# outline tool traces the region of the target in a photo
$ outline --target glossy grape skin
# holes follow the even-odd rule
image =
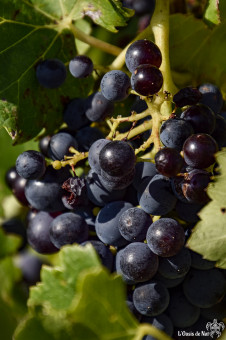
[[[186,139],[194,133],[194,131],[190,123],[185,121],[186,120],[175,118],[171,119],[169,119],[165,121],[162,125],[160,129],[160,139],[163,144],[167,147],[174,148],[178,150],[179,151],[181,151],[184,143]]]
[[[118,222],[121,215],[124,211],[128,209],[134,207],[130,203],[123,201],[116,201],[107,204],[100,210],[96,218],[95,225],[96,232],[98,237],[103,243],[120,247],[126,245],[128,242],[122,236],[119,231],[118,226]]]
[[[98,139],[98,140],[94,142],[91,146],[89,150],[88,161],[91,168],[98,174],[102,173],[101,172],[101,169],[99,161],[99,156],[100,152],[105,145],[111,142],[109,141],[111,140],[103,139]]]
[[[149,64],[155,66],[159,68],[162,62],[162,55],[160,50],[156,44],[149,40],[145,39],[141,40],[137,40],[131,44],[128,48],[126,52],[125,59],[126,65],[130,72],[132,73],[136,70],[138,66],[146,64]]]
[[[135,154],[133,149],[127,142],[123,141],[112,141],[104,146],[100,152],[99,157],[99,161],[101,169],[107,173],[112,176],[120,176],[125,175],[133,170],[135,166]]]
[[[150,280],[154,276],[157,271],[158,267],[158,256],[151,251],[147,244],[140,242],[134,242],[125,247],[122,254],[120,258],[120,267],[123,274],[130,279],[136,282],[144,282]]]
[[[136,283],[136,281],[132,280],[129,278],[122,272],[120,263],[121,261],[121,257],[124,251],[125,247],[117,251],[117,253],[115,259],[115,270],[117,274],[121,275],[123,281],[128,285],[135,285]]]
[[[210,174],[206,171],[197,169],[193,169],[195,170],[190,171],[185,177],[184,181],[182,183],[182,187],[183,193],[186,198],[190,203],[205,204],[209,201],[209,198],[206,192],[206,189],[210,181]]]
[[[76,78],[84,78],[88,76],[92,73],[93,69],[93,64],[92,60],[88,57],[84,55],[79,55],[69,61],[69,70],[73,77],[74,76]]]
[[[170,212],[174,207],[176,203],[177,199],[173,193],[171,189],[171,185],[170,180],[166,177],[158,174],[153,177],[145,179],[141,184],[138,192],[138,196],[139,204],[144,211],[149,214],[158,216],[160,215],[164,215]]]
[[[171,218],[161,218],[153,223],[148,229],[146,239],[147,239],[147,243],[151,250],[156,254],[163,257],[168,257],[176,255],[180,251],[184,245],[185,237],[184,231],[180,224],[175,220]]]
[[[129,94],[129,90],[131,86],[130,84],[130,80],[127,74],[122,71],[118,70],[114,70],[107,72],[103,77],[100,85],[102,94],[107,100],[115,102],[116,101],[121,101],[127,98]]]
[[[49,144],[51,137],[52,136],[47,135],[49,136],[46,136],[40,139],[39,144],[39,149],[42,154],[46,157],[49,157],[48,152]]]
[[[34,218],[30,220],[27,231],[27,236],[28,242],[33,249],[37,252],[43,254],[51,254],[56,252],[59,250],[53,244],[50,239],[49,233],[51,222],[53,221],[53,217],[48,213],[47,212],[39,211]]]
[[[208,308],[212,306],[221,301],[226,291],[225,286],[226,288],[226,281],[222,273],[216,268],[206,270],[202,270],[192,269],[188,274],[183,284],[183,290],[186,297],[192,304],[201,308]]]
[[[183,159],[180,154],[176,149],[166,147],[158,151],[155,156],[155,160],[156,168],[158,172],[165,176],[170,177],[176,176],[181,170],[184,162]]]
[[[190,166],[195,168],[202,169],[206,168],[213,164],[215,160],[214,154],[218,151],[218,147],[216,142],[210,135],[206,134],[195,134],[191,136],[185,141],[185,142],[183,146],[183,153],[185,162]]]
[[[191,266],[191,257],[190,252],[187,248],[183,247],[176,255],[169,257],[164,257],[159,258],[159,265],[158,272],[163,276],[170,279],[175,279],[183,277],[187,274]]]
[[[63,132],[59,132],[51,137],[49,145],[49,150],[48,152],[51,159],[56,160],[63,160],[64,156],[68,156],[71,155],[69,151],[69,147],[74,147],[76,150],[78,146],[77,142],[73,136],[72,136],[68,133]]]
[[[183,107],[189,105],[194,105],[198,103],[202,96],[201,92],[196,88],[190,87],[191,86],[183,88],[180,90],[173,96],[173,100],[177,107]]]
[[[200,308],[191,304],[186,298],[182,291],[178,290],[171,293],[169,305],[167,311],[169,316],[175,327],[179,327],[183,328],[191,326],[197,321],[200,315]]]
[[[168,290],[163,284],[157,281],[154,280],[150,281],[150,282],[138,285],[135,289],[133,295],[133,302],[135,306],[135,307],[142,315],[149,316],[155,316],[161,314],[168,306],[170,298]]]
[[[208,83],[206,83],[199,86],[198,89],[202,94],[202,98],[200,99],[200,103],[204,104],[210,107],[216,114],[220,112],[222,108],[223,104],[223,98],[221,93],[218,87],[215,85]]]
[[[25,195],[25,188],[27,181],[27,180],[20,176],[19,175],[16,170],[16,167],[11,167],[6,174],[6,182],[9,187],[12,191],[14,195],[17,199],[22,205],[26,206],[28,205],[28,201]]]
[[[85,113],[87,118],[91,121],[94,122],[98,121],[102,121],[108,116],[112,116],[114,108],[114,103],[106,99],[101,92],[96,92],[87,98],[86,105],[86,109]]]
[[[16,161],[16,170],[18,174],[22,177],[26,179],[37,179],[41,177],[44,173],[46,169],[45,160],[44,156],[39,152],[33,150],[29,150],[24,152],[19,155]]]
[[[149,214],[148,214],[141,209],[134,207],[136,208],[131,208],[127,210],[120,216],[119,223],[119,230],[122,236],[127,240],[131,242],[141,241],[145,241],[147,231],[149,227],[152,223],[152,219]]]
[[[10,189],[13,189],[14,183],[16,182],[17,178],[21,177],[17,173],[15,165],[9,169],[7,171],[5,175],[5,181],[7,185]]]
[[[78,130],[83,127],[89,124],[90,122],[88,118],[87,118],[85,114],[86,110],[86,99],[82,98],[76,98],[69,102],[65,109],[63,113],[63,117],[64,121],[68,126],[71,130]]]
[[[139,95],[146,96],[150,96],[156,94],[161,89],[163,82],[163,77],[161,71],[156,67],[148,64],[144,64],[137,67],[131,77],[131,83],[132,89],[136,91]]]
[[[183,111],[180,117],[185,120],[189,122],[192,126],[194,130],[195,133],[205,133],[210,134],[214,131],[216,123],[216,116],[212,110],[209,107],[202,104],[197,104],[199,105],[194,105]]]
[[[60,249],[64,245],[76,243],[82,243],[88,239],[88,226],[84,219],[79,215],[69,212],[60,215],[55,218],[52,222],[49,229],[50,237],[51,242],[55,245],[55,247]]]
[[[46,88],[52,89],[60,87],[64,82],[67,74],[65,66],[62,61],[61,61],[57,59],[48,59],[39,63],[36,69],[36,76],[40,85],[41,85]]]

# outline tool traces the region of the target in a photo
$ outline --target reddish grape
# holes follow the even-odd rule
[[[137,68],[134,72],[131,78],[131,83],[132,89],[136,91],[139,94],[143,96],[148,96],[153,95],[158,92],[161,88],[163,83],[163,77],[161,71],[156,67],[149,64],[145,64],[137,67]]]

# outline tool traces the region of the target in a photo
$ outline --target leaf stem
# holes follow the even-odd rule
[[[68,27],[72,32],[75,38],[80,40],[81,41],[99,49],[112,55],[117,56],[122,52],[122,49],[118,47],[103,41],[96,38],[92,36],[86,34],[76,27],[75,26],[73,23],[69,23],[68,26],[70,27]]]
[[[134,340],[142,340],[145,335],[150,335],[158,340],[173,340],[167,334],[153,326],[149,324],[144,324],[146,323],[139,325],[138,331],[135,337],[134,336]]]

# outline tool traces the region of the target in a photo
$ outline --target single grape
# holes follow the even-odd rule
[[[226,281],[222,273],[216,268],[206,270],[201,270],[193,269],[188,273],[186,278],[183,284],[183,288],[185,296],[193,305],[203,308],[207,308],[211,307],[217,303],[221,301],[225,294],[226,290]]]
[[[50,237],[51,242],[55,245],[55,247],[60,249],[63,245],[77,243],[82,243],[88,239],[88,226],[84,219],[79,215],[75,214],[71,212],[67,212],[60,215],[55,218],[52,222],[49,229]]]
[[[51,241],[50,238],[49,233],[51,222],[53,221],[53,217],[48,213],[43,211],[39,211],[34,218],[30,220],[27,231],[27,236],[28,242],[33,249],[37,252],[43,254],[49,254],[57,252],[58,250]]]
[[[159,265],[158,272],[163,276],[170,279],[176,279],[182,277],[184,277],[188,272],[190,268],[191,264],[191,256],[189,251],[187,248],[183,247],[176,255],[169,257],[164,257],[159,258]]]
[[[149,214],[148,214],[141,209],[134,207],[136,208],[131,208],[127,210],[120,216],[119,223],[119,230],[122,236],[127,240],[131,242],[141,241],[145,241],[147,231],[149,227],[152,223],[152,219]]]
[[[156,170],[157,168],[158,172],[165,176],[170,177],[176,176],[181,170],[183,165],[183,159],[180,154],[176,149],[166,147],[158,151],[155,156]]]
[[[36,70],[36,76],[40,85],[41,85],[46,88],[52,89],[60,87],[64,82],[66,78],[67,72],[66,73],[66,68],[63,62],[57,59],[46,59],[38,64]]]
[[[179,151],[181,151],[184,143],[186,139],[194,133],[194,131],[190,123],[185,121],[185,120],[177,118],[172,118],[174,119],[169,119],[165,121],[162,125],[160,129],[160,138],[162,143],[167,147],[174,148],[178,150]]]
[[[41,177],[44,173],[46,169],[45,159],[43,155],[40,152],[32,150],[28,150],[19,155],[16,161],[16,170],[18,174],[22,177],[26,179],[37,179]]]
[[[170,298],[168,290],[163,284],[157,281],[153,280],[152,281],[138,285],[135,289],[133,295],[133,300],[135,307],[142,315],[149,316],[155,316],[160,314],[164,312],[164,311],[168,306]]]
[[[171,218],[161,218],[155,222],[148,228],[146,239],[147,239],[147,243],[151,250],[156,254],[163,257],[168,257],[176,255],[181,250],[184,245],[185,237],[184,231],[180,224],[175,220]]]
[[[163,77],[161,71],[156,67],[149,64],[144,64],[139,66],[138,66],[134,72],[131,77],[131,83],[132,89],[136,91],[139,95],[146,96],[150,96],[156,94],[161,89],[163,82]]]
[[[78,143],[78,150],[81,152],[88,151],[93,143],[100,139],[103,139],[104,137],[103,133],[97,128],[95,127],[87,126],[82,128],[78,131],[77,132],[75,137]]]
[[[138,196],[139,204],[144,211],[149,214],[158,216],[160,215],[164,215],[170,212],[174,207],[176,203],[177,199],[173,193],[171,189],[171,185],[170,180],[166,177],[158,174],[151,178],[152,179],[148,178],[143,180],[138,191]]]
[[[76,78],[84,78],[88,76],[92,73],[93,69],[93,64],[92,60],[88,57],[84,55],[79,55],[75,57],[69,62],[69,70],[72,75]]]
[[[173,100],[177,107],[183,107],[189,105],[194,105],[198,103],[202,96],[201,92],[196,88],[190,86],[188,87],[183,88],[180,90],[173,96]]]
[[[221,93],[218,87],[215,85],[208,83],[204,83],[198,87],[198,89],[202,94],[202,96],[200,100],[200,103],[204,104],[210,107],[216,114],[220,112],[222,108],[223,104],[223,98]]]
[[[156,167],[154,163],[143,161],[145,162],[137,162],[135,166],[135,174],[133,182],[133,186],[134,186],[137,191],[140,187],[141,182],[146,178],[149,177],[150,179],[156,175],[157,173]]]
[[[76,98],[71,101],[68,104],[65,109],[63,113],[63,117],[64,121],[72,131],[78,130],[83,127],[87,125],[89,125],[90,121],[88,119],[85,114],[86,110],[86,106],[87,100],[83,98]]]
[[[103,77],[100,85],[102,94],[107,100],[115,102],[116,101],[121,101],[127,98],[129,94],[129,90],[131,86],[130,84],[130,80],[127,74],[122,71],[118,70],[114,70],[107,72]]]
[[[206,189],[210,181],[210,174],[206,171],[198,169],[195,169],[191,171],[185,176],[183,183],[182,181],[182,187],[183,193],[186,198],[190,203],[205,204],[209,201],[209,198],[206,192]]]
[[[103,185],[106,189],[111,191],[114,190],[121,190],[126,188],[133,182],[135,171],[135,169],[132,169],[130,172],[120,176],[112,176],[110,175],[106,172],[102,170],[101,169],[101,174],[99,177],[100,180]]]
[[[15,166],[12,167],[8,170],[7,171],[5,175],[5,181],[7,185],[10,189],[13,189],[14,185],[14,184],[19,177],[20,177],[17,172]]]
[[[35,285],[39,280],[40,282],[40,271],[43,263],[40,258],[27,251],[22,251],[24,252],[20,252],[15,258],[14,262],[16,266],[17,267],[21,270],[23,279],[28,285]]]
[[[51,159],[56,160],[63,160],[64,156],[68,156],[71,155],[69,151],[69,147],[74,147],[76,150],[78,146],[77,142],[74,137],[69,134],[70,133],[63,132],[59,132],[51,137],[49,145],[49,150],[48,152]]]
[[[130,144],[124,141],[112,141],[104,146],[101,150],[99,156],[99,162],[101,169],[107,173],[112,176],[120,176],[125,175],[133,170],[135,166],[135,154],[133,149]]]
[[[186,139],[186,140],[183,146],[183,149],[184,159],[187,164],[192,167],[201,169],[206,168],[213,164],[215,162],[215,158],[214,156],[217,151],[218,151],[218,147],[216,142],[213,137],[207,134],[195,134]]]
[[[115,258],[115,270],[117,274],[121,275],[123,281],[128,285],[135,285],[136,283],[136,281],[132,280],[129,278],[122,272],[120,264],[121,258],[122,255],[125,248],[120,248],[122,249],[118,250]]]
[[[202,104],[197,104],[199,105],[194,105],[183,111],[180,117],[185,120],[189,122],[192,126],[194,130],[195,133],[206,133],[210,134],[214,131],[216,123],[216,116],[212,110],[209,107]]]
[[[131,44],[128,48],[126,52],[125,59],[126,65],[130,72],[132,73],[136,70],[138,66],[145,64],[149,64],[155,66],[159,68],[162,62],[162,55],[160,50],[156,44],[149,40],[145,39],[141,40],[137,40]]]
[[[106,99],[101,92],[96,92],[87,98],[86,105],[86,109],[85,113],[87,118],[91,121],[94,122],[98,121],[102,121],[108,116],[112,116],[114,108],[114,103]]]
[[[140,242],[134,242],[125,247],[120,258],[120,267],[123,274],[130,279],[136,282],[144,282],[150,280],[154,276],[157,271],[158,267],[158,256],[151,251],[147,244]]]
[[[49,144],[51,137],[52,136],[47,135],[49,136],[42,137],[39,142],[39,149],[42,154],[46,157],[49,157],[48,152]]]

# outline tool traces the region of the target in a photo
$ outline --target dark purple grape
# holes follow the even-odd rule
[[[176,176],[181,170],[184,162],[182,157],[179,152],[175,149],[166,147],[158,151],[155,156],[156,170],[157,168],[158,172],[165,176],[170,177]]]
[[[81,246],[85,246],[87,244],[91,244],[94,248],[99,256],[102,264],[111,271],[112,271],[114,259],[114,257],[112,253],[108,247],[102,242],[98,240],[89,240],[82,243],[81,242]]]
[[[88,151],[93,143],[100,139],[103,139],[104,137],[103,133],[96,127],[87,126],[82,128],[76,133],[76,139],[78,143],[78,150],[81,152]]]
[[[139,94],[143,96],[148,96],[156,94],[161,89],[163,82],[163,77],[161,71],[156,67],[148,64],[144,64],[137,67],[131,77],[131,83],[132,89],[136,91]]]
[[[156,221],[150,226],[148,230],[146,240],[147,238],[147,243],[151,250],[156,254],[163,257],[168,257],[176,255],[182,248],[184,244],[185,238],[184,230],[179,223],[175,220],[171,218],[161,218]]]
[[[66,78],[67,72],[66,73],[66,68],[63,62],[57,59],[48,59],[39,63],[36,69],[36,74],[38,81],[43,87],[51,89],[57,88],[61,86],[64,82]]]
[[[46,157],[49,157],[48,152],[49,143],[51,138],[51,136],[47,135],[49,136],[46,136],[40,139],[39,144],[39,149],[42,154]]]
[[[33,249],[39,253],[44,254],[51,254],[56,252],[59,250],[53,244],[50,239],[49,233],[51,222],[53,221],[53,217],[48,213],[47,212],[39,211],[34,218],[30,220],[27,231],[27,236],[28,242]]]
[[[206,192],[206,189],[210,181],[210,174],[206,171],[198,169],[194,169],[185,176],[182,185],[183,194],[190,203],[205,204],[209,201],[209,198]]]
[[[199,105],[194,105],[190,107],[183,112],[182,113],[180,117],[185,120],[189,122],[192,126],[194,130],[195,133],[205,133],[210,134],[214,131],[216,123],[216,116],[212,110],[209,107],[202,104],[197,104]]]
[[[101,169],[107,173],[112,176],[122,176],[128,174],[135,166],[135,154],[133,149],[130,144],[124,141],[112,141],[104,146],[100,152],[99,157],[99,161]]]
[[[29,205],[28,201],[25,194],[25,188],[28,181],[27,180],[23,178],[18,175],[19,176],[15,181],[12,188],[12,191],[14,195],[21,204],[26,206]]]
[[[213,137],[207,134],[195,134],[191,136],[190,136],[185,142],[183,146],[183,151],[184,159],[187,164],[192,167],[201,169],[206,168],[213,164],[215,162],[215,158],[214,156],[217,151],[218,151],[218,147],[216,142]]]
[[[24,152],[19,155],[16,161],[16,170],[19,175],[24,178],[29,180],[41,178],[44,173],[46,169],[45,159],[43,155],[40,152],[32,150],[29,150]]]
[[[24,251],[15,257],[15,265],[21,270],[23,279],[28,285],[35,285],[39,280],[40,282],[40,274],[41,268],[43,263],[40,258],[27,251]]]
[[[125,59],[126,65],[130,72],[133,73],[136,69],[137,67],[141,65],[148,64],[155,66],[159,68],[162,62],[162,55],[160,50],[156,44],[149,40],[145,39],[141,40],[138,40],[131,44],[127,50],[126,53]]]
[[[100,85],[102,94],[107,100],[115,102],[115,101],[119,101],[123,100],[127,98],[129,94],[129,90],[131,86],[130,84],[130,80],[127,74],[122,71],[118,70],[113,70],[108,72],[103,76],[103,77]]]
[[[99,162],[99,156],[100,152],[102,149],[106,144],[110,143],[110,140],[104,139],[98,139],[98,140],[94,142],[91,146],[89,150],[88,161],[91,168],[98,174],[102,173],[101,172],[101,170]]]
[[[92,73],[93,69],[93,64],[92,60],[88,57],[84,55],[79,55],[69,61],[69,70],[72,75],[76,78],[84,78],[88,76]]]
[[[202,93],[202,97],[199,102],[208,106],[217,114],[221,111],[223,104],[223,98],[221,93],[218,87],[215,85],[209,83],[205,83],[198,87],[198,90]]]
[[[177,107],[183,107],[189,105],[194,105],[198,103],[202,96],[201,92],[196,88],[192,87],[187,87],[183,88],[180,90],[173,96],[173,100]]]
[[[147,231],[149,227],[152,223],[152,219],[149,214],[148,214],[141,209],[134,207],[136,208],[131,208],[127,210],[120,216],[119,223],[119,230],[122,236],[127,240],[131,242],[141,241],[145,241]]]
[[[5,175],[5,179],[7,186],[11,189],[13,189],[14,184],[19,177],[20,177],[17,172],[16,169],[15,165],[14,167],[12,167],[7,171]]]
[[[73,136],[68,133],[63,132],[59,132],[51,137],[49,145],[49,157],[54,160],[60,160],[64,159],[64,156],[68,156],[71,155],[69,151],[69,147],[74,147],[76,150],[78,146],[77,142]]]
[[[138,282],[144,282],[150,280],[154,276],[157,271],[158,267],[158,256],[151,251],[147,244],[140,242],[134,242],[125,247],[120,258],[120,267],[123,274],[131,280]]]
[[[120,176],[112,176],[110,175],[106,172],[102,170],[101,173],[101,175],[99,177],[100,181],[104,187],[108,190],[112,191],[113,190],[121,190],[126,188],[133,182],[135,171],[135,169],[132,169],[130,172]]]
[[[87,118],[92,122],[97,121],[102,121],[108,116],[112,116],[114,108],[114,103],[106,99],[101,92],[96,92],[87,98],[86,105],[86,109],[85,113]]]
[[[49,229],[50,237],[51,242],[56,246],[54,247],[60,248],[64,245],[76,243],[81,243],[88,240],[88,226],[84,218],[79,215],[75,214],[71,212],[67,212],[60,215],[55,218],[52,222]]]
[[[173,256],[169,257],[160,257],[159,260],[159,265],[158,272],[163,276],[169,279],[175,279],[183,277],[187,274],[191,266],[191,257],[190,252],[187,248],[183,247],[180,251],[180,252]]]
[[[90,122],[86,116],[85,114],[86,110],[86,99],[82,98],[76,98],[72,100],[71,100],[66,107],[63,113],[63,117],[64,121],[72,131],[78,130],[83,127],[89,124],[90,124]]]
[[[160,129],[160,138],[162,143],[167,147],[174,148],[178,150],[178,151],[182,151],[181,150],[185,141],[188,137],[194,133],[194,131],[190,123],[185,121],[185,120],[177,118],[173,118],[165,121],[162,125]]]

